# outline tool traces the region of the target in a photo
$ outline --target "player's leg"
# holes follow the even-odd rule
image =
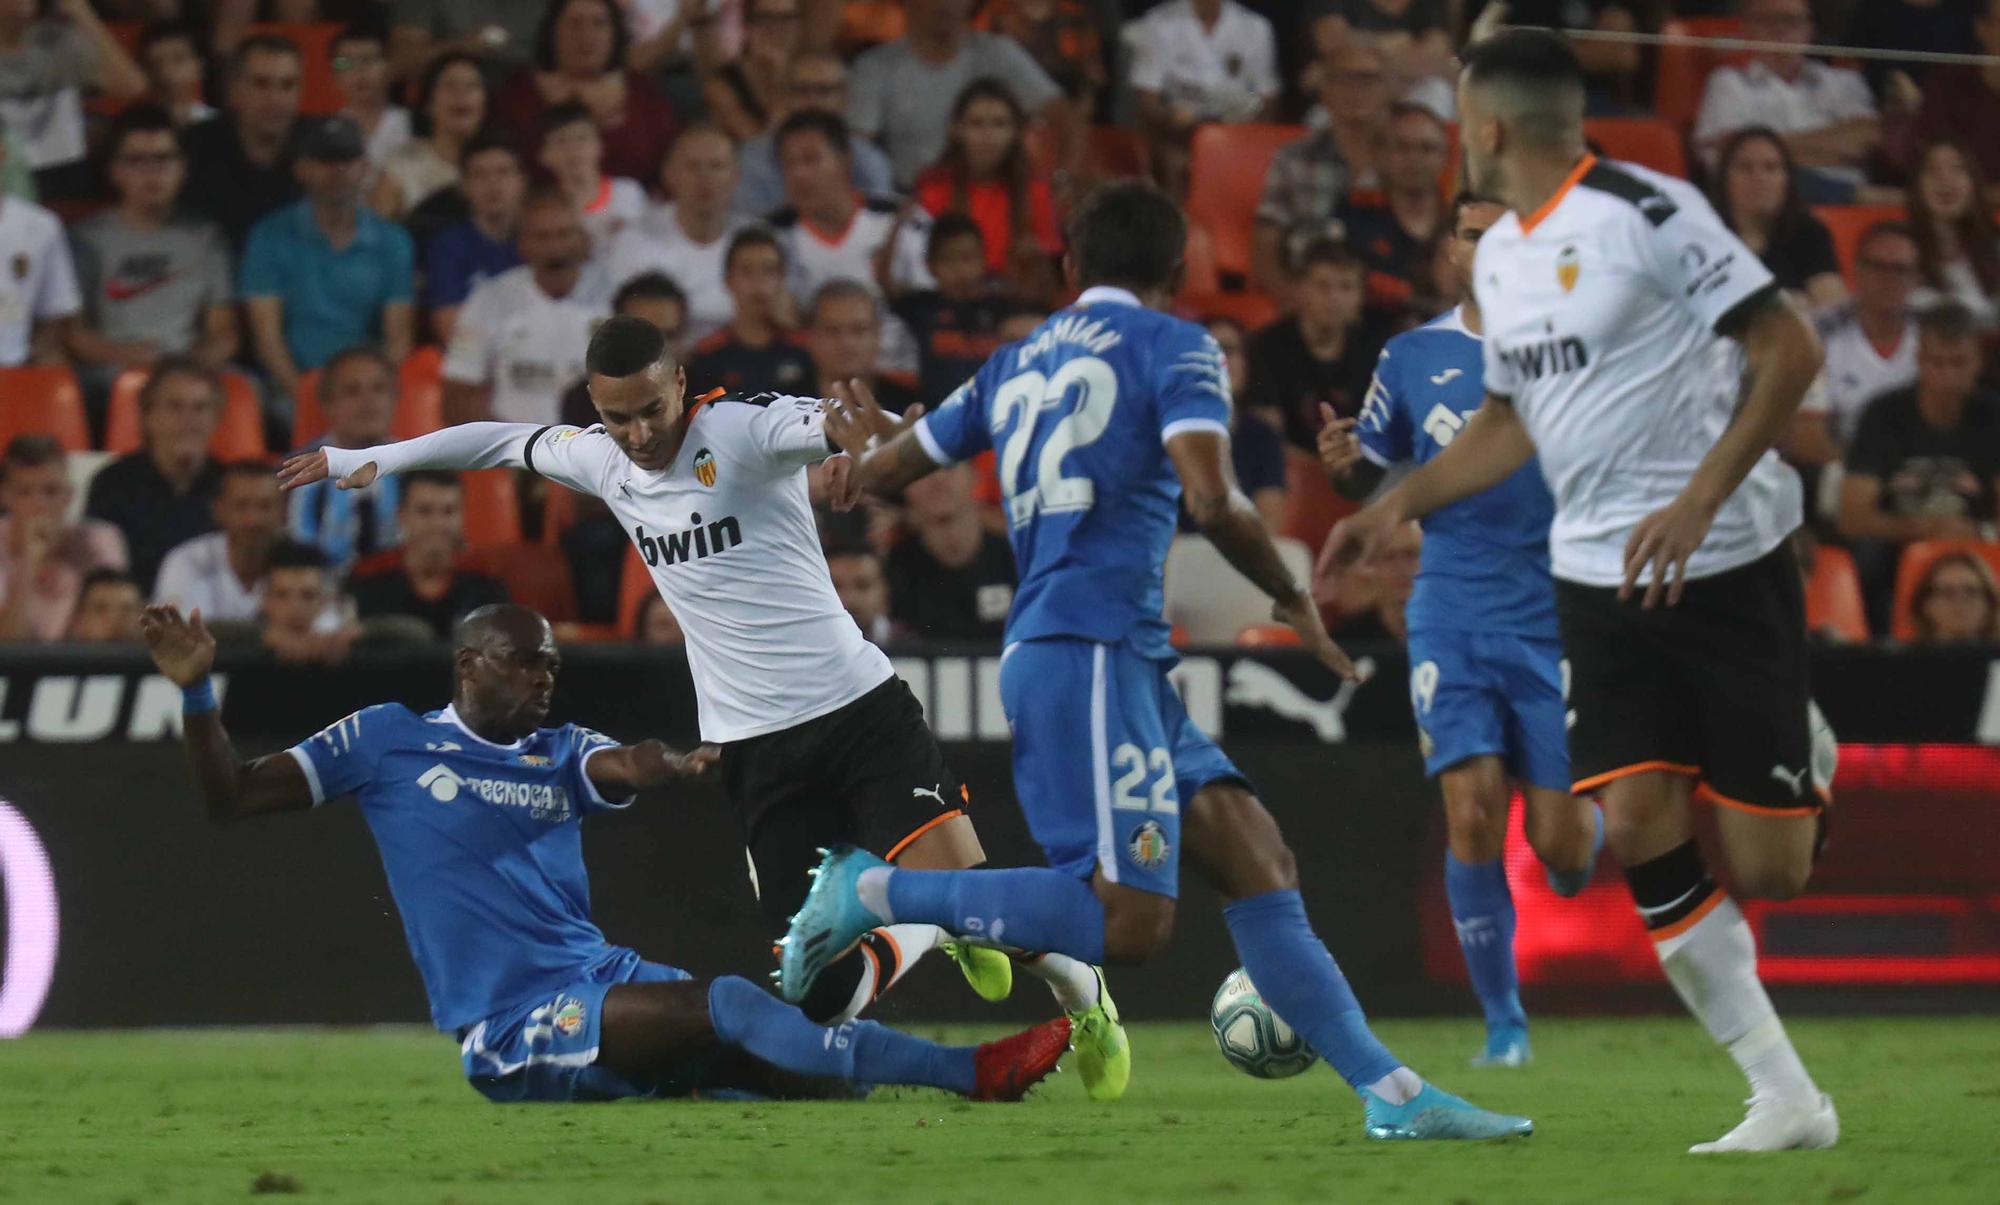
[[[1486,1031],[1485,1044],[1474,1065],[1520,1066],[1531,1058],[1514,954],[1516,913],[1506,874],[1505,847],[1511,789],[1500,757],[1488,754],[1462,760],[1438,775],[1446,816],[1445,886],[1452,919],[1470,980],[1481,1005]]]
[[[1569,669],[1559,639],[1506,636],[1487,638],[1492,647],[1490,661],[1497,669],[1506,711],[1507,769],[1524,790],[1524,833],[1544,867],[1551,889],[1564,898],[1575,897],[1588,885],[1604,843],[1604,816],[1594,797],[1574,794],[1569,752]]]

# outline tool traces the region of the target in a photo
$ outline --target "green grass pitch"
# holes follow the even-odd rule
[[[1201,1025],[1135,1026],[1136,1067],[1130,1095],[1118,1105],[1091,1105],[1072,1076],[1058,1075],[1025,1105],[970,1105],[933,1092],[884,1092],[855,1105],[638,1102],[584,1106],[491,1106],[462,1083],[450,1040],[410,1029],[37,1034],[0,1047],[0,1202],[220,1202],[296,1192],[302,1200],[386,1202],[871,1202],[1265,1201],[1608,1202],[1992,1202],[2000,1199],[2000,1018],[1796,1020],[1791,1027],[1804,1058],[1841,1106],[1844,1139],[1836,1151],[1703,1160],[1684,1155],[1686,1145],[1718,1135],[1740,1117],[1741,1078],[1690,1020],[1663,1018],[1539,1022],[1534,1066],[1516,1071],[1465,1068],[1478,1028],[1470,1021],[1385,1021],[1378,1029],[1393,1048],[1445,1085],[1490,1106],[1535,1116],[1540,1130],[1531,1140],[1499,1145],[1367,1143],[1356,1102],[1324,1067],[1288,1082],[1256,1082],[1225,1065]]]

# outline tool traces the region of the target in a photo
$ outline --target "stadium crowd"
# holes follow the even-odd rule
[[[1826,370],[1782,448],[1816,500],[1800,548],[1813,629],[1827,640],[1959,643],[2000,639],[2000,398],[1991,392],[2000,315],[2000,58],[1981,65],[1807,57],[1813,43],[2000,55],[2000,0],[1742,0],[1742,4],[1519,0],[1485,15],[1478,0],[483,0],[0,0],[0,640],[131,640],[143,600],[198,606],[221,634],[295,661],[338,660],[360,641],[433,640],[469,608],[508,597],[549,613],[567,638],[678,642],[680,630],[602,505],[509,471],[410,475],[352,494],[322,484],[285,497],[269,473],[276,454],[321,444],[357,448],[463,421],[593,422],[581,361],[590,330],[610,313],[639,314],[669,333],[692,391],[823,393],[833,381],[863,377],[891,409],[937,404],[991,352],[1062,304],[1063,213],[1095,178],[1148,173],[1186,198],[1193,221],[1181,312],[1206,323],[1228,357],[1240,483],[1303,566],[1345,508],[1311,455],[1323,408],[1358,414],[1383,340],[1456,302],[1438,257],[1455,175],[1454,54],[1475,18],[1582,30],[1743,36],[1765,47],[1746,52],[1587,39],[1592,137],[1604,153],[1703,182],[1726,221],[1817,317]],[[897,506],[823,515],[829,567],[844,604],[872,640],[997,638],[1014,575],[990,459],[919,482]],[[1337,635],[1399,637],[1419,541],[1415,530],[1373,562],[1315,579]],[[1169,576],[1169,615],[1194,640],[1275,640],[1260,609],[1191,572]]]

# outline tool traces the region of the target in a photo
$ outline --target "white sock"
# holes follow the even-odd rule
[[[1816,1102],[1820,1093],[1795,1051],[1757,975],[1754,936],[1733,899],[1725,897],[1693,926],[1656,944],[1656,952],[1667,975],[1686,1007],[1699,1019],[1715,1041],[1725,1046],[1749,1080],[1754,1098]]]
[[[888,867],[872,867],[861,872],[856,878],[855,886],[856,896],[863,906],[876,915],[884,924],[893,926],[895,922],[888,903],[888,879],[894,868]]]
[[[1399,1106],[1413,1099],[1422,1091],[1423,1081],[1414,1071],[1406,1066],[1401,1066],[1388,1075],[1368,1086],[1367,1090],[1391,1105]]]
[[[948,938],[937,926],[925,924],[897,924],[873,930],[861,945],[864,970],[849,1001],[836,1016],[824,1022],[831,1027],[850,1022],[899,980],[928,952]],[[882,958],[871,945],[883,941],[895,947],[888,982],[881,982]]]
[[[1096,971],[1089,965],[1068,956],[1056,953],[1014,955],[1016,965],[1047,984],[1060,1007],[1067,1013],[1079,1013],[1097,1005],[1100,985]]]

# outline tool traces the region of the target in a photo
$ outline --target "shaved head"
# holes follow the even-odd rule
[[[1541,29],[1511,29],[1475,43],[1465,51],[1459,85],[1461,140],[1468,186],[1484,194],[1508,197],[1508,184],[1524,158],[1572,158],[1584,152],[1583,119],[1585,104],[1584,74],[1574,52],[1563,38]]]
[[[561,658],[549,622],[535,610],[514,604],[497,604],[478,608],[461,618],[454,630],[455,709],[473,731],[484,738],[505,744],[532,733],[547,715]]]
[[[454,633],[454,651],[501,651],[505,649],[534,649],[553,637],[549,623],[542,615],[528,607],[509,603],[483,606],[468,613],[457,624]]]

